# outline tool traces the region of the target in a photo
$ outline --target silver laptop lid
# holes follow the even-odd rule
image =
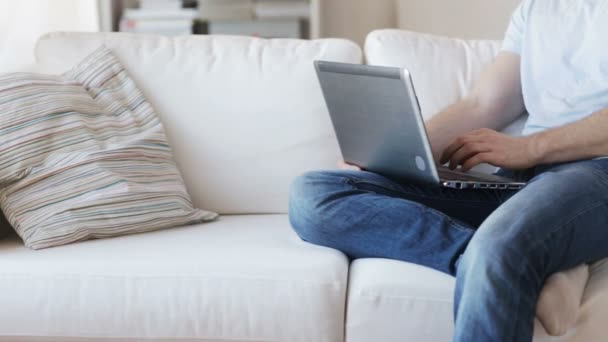
[[[436,184],[440,182],[409,71],[404,69],[317,61],[315,65],[325,99],[344,159],[348,163],[360,166],[368,170],[397,179],[407,179]]]

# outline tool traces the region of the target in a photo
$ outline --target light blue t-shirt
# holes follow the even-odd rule
[[[608,0],[524,0],[513,14],[503,45],[503,50],[514,52],[521,56],[521,67],[523,94],[526,107],[530,115],[524,131],[524,136],[577,121],[608,107]]]

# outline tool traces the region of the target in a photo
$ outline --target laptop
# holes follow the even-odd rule
[[[435,163],[411,77],[408,69],[316,61],[315,66],[322,90],[338,140],[339,145],[345,162],[397,180],[432,184],[455,189],[482,189],[515,190],[521,189],[525,183],[490,174],[453,170]]]

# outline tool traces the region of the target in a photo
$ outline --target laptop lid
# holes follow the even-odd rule
[[[440,183],[424,124],[409,72],[406,69],[316,61],[315,66],[317,73],[344,160],[348,163],[360,166],[365,169],[397,179],[406,179],[435,184]]]

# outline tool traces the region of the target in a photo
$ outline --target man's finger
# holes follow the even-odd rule
[[[468,134],[476,136],[480,135],[493,133],[497,133],[497,132],[491,129],[486,128],[482,128],[473,131]]]
[[[465,143],[464,137],[460,137],[456,139],[455,139],[444,151],[441,158],[440,159],[440,164],[444,164],[450,160],[453,154],[461,148]]]
[[[450,158],[448,167],[453,170],[457,168],[461,163],[461,162],[470,158],[476,154],[477,154],[476,151],[472,150],[470,146],[464,145],[460,148],[460,149],[453,154]]]
[[[461,136],[454,140],[445,150],[440,160],[440,163],[443,164],[451,160],[453,155],[465,145],[477,142],[481,142],[480,137],[468,134],[467,135]]]
[[[460,149],[453,154],[450,160],[450,164],[449,165],[450,169],[454,169],[475,155],[480,153],[489,152],[491,149],[484,144],[480,143],[472,143],[470,144],[466,144]]]
[[[483,163],[491,163],[492,157],[492,153],[490,152],[485,152],[477,154],[476,154],[467,160],[462,164],[462,170],[466,172],[479,165]]]

